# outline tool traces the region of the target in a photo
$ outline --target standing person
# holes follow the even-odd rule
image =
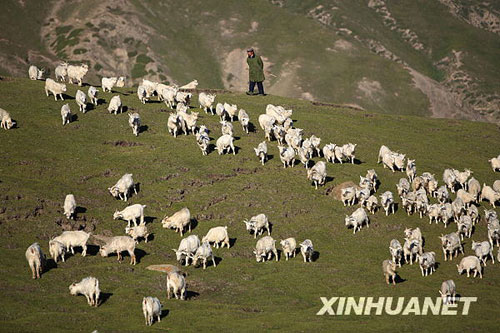
[[[249,48],[247,51],[247,63],[249,67],[249,91],[247,91],[247,95],[255,95],[254,90],[255,84],[257,84],[258,90],[258,95],[265,96],[263,85],[263,81],[265,80],[263,68],[263,62],[260,56],[256,55],[253,48]]]

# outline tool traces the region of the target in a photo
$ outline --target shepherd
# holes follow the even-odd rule
[[[263,85],[263,81],[265,80],[263,66],[263,62],[260,56],[256,55],[253,48],[247,48],[247,63],[249,67],[249,91],[245,94],[250,95],[255,95],[254,90],[255,85],[257,84],[258,90],[258,95],[265,96]]]

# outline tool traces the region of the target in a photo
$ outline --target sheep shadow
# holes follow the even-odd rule
[[[64,100],[63,102],[67,100],[75,100],[75,97],[68,95],[64,93],[63,92],[62,96]]]
[[[149,224],[154,222],[154,221],[158,219],[157,217],[151,216],[145,216],[144,219],[145,224]]]
[[[155,239],[155,235],[154,233],[150,233],[148,236],[147,240],[149,241],[147,242],[153,241]]]
[[[101,292],[100,295],[99,299],[99,303],[98,305],[100,306],[107,302],[109,299],[113,294],[114,293],[105,293]]]
[[[313,253],[311,257],[311,261],[314,262],[316,262],[320,257],[320,252],[318,251],[313,251]]]
[[[248,131],[254,133],[258,132],[257,131],[257,128],[255,126],[252,122],[249,122],[248,125]]]
[[[141,259],[147,255],[149,254],[145,251],[141,249],[135,248],[136,263],[140,263]]]
[[[199,222],[198,221],[196,218],[191,218],[190,223],[190,228],[192,232],[196,227],[197,227]]]
[[[139,127],[139,134],[143,132],[147,132],[149,128],[149,126],[147,125],[143,125]]]
[[[401,278],[399,274],[396,274],[395,281],[396,284],[404,283],[407,280],[402,278],[402,276]]]
[[[270,154],[268,154],[266,160],[267,161],[269,161],[273,159],[274,157],[274,155]]]
[[[73,123],[73,122],[77,122],[79,117],[78,116],[76,113],[72,113],[74,114],[71,114],[70,122]]]
[[[135,190],[134,195],[136,191],[138,193],[139,193],[141,188],[141,183],[135,183],[134,186]]]
[[[102,105],[100,104],[105,104],[106,102],[107,101],[103,98],[98,98],[97,102],[97,106]],[[93,107],[94,109],[94,106]]]
[[[328,183],[333,181],[334,179],[334,177],[328,176],[326,176],[325,179],[324,185],[326,185]]]
[[[211,144],[211,142],[208,146],[207,150],[207,154],[211,154],[209,153],[214,152],[216,151],[215,147],[216,149],[216,145],[215,144]]]
[[[99,253],[100,246],[96,245],[87,245],[87,253],[88,255],[97,256]]]
[[[121,113],[127,113],[129,109],[129,107],[127,106],[122,106],[120,112]]]
[[[86,208],[81,206],[77,206],[75,209],[75,215],[82,214],[87,212],[87,209]]]
[[[200,295],[198,292],[188,290],[186,291],[186,295],[185,299],[188,300],[196,298]]]
[[[394,213],[392,214],[396,214],[398,212],[399,208],[399,203],[395,202],[393,203],[394,207]]]
[[[45,263],[43,267],[43,274],[44,274],[54,269],[58,268],[58,266],[54,259],[46,259]]]
[[[168,309],[164,309],[161,311],[160,318],[161,319],[163,319],[168,316],[170,311]]]
[[[238,238],[230,238],[229,241],[230,248],[233,248],[236,243],[237,239]]]
[[[365,163],[360,160],[356,158],[354,158],[353,164],[358,165]]]

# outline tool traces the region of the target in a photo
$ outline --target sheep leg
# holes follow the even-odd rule
[[[84,245],[82,247],[83,252],[82,250],[82,256],[85,257],[86,255],[87,247],[88,246]]]

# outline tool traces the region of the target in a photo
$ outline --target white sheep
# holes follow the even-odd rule
[[[353,228],[353,234],[355,234],[357,230],[361,230],[362,225],[365,224],[368,228],[369,226],[369,219],[367,215],[365,210],[361,207],[360,207],[350,215],[351,216],[346,215],[345,220],[345,224],[347,227],[352,226]]]
[[[61,108],[60,114],[61,113],[62,122],[63,126],[70,123],[72,118],[71,110],[70,109],[69,104],[64,104]]]
[[[232,122],[234,117],[237,115],[238,109],[237,105],[236,104],[232,104],[224,103],[224,110],[226,111],[230,118],[231,122]]]
[[[366,200],[365,205],[367,209],[371,214],[375,214],[375,213],[379,206],[378,203],[378,199],[373,195],[372,195]]]
[[[126,77],[122,76],[120,77],[119,77],[116,83],[116,86],[120,88],[124,87],[125,85],[125,83]]]
[[[203,269],[206,269],[206,266],[207,260],[211,259],[214,267],[216,267],[216,264],[214,256],[211,248],[209,243],[207,242],[202,242],[202,243],[197,249],[194,255],[190,254],[188,255],[192,260],[192,266],[196,266],[200,258],[203,262]]]
[[[74,219],[75,218],[76,204],[75,198],[73,194],[69,194],[67,195],[66,195],[64,203],[64,214],[68,219],[72,218]]]
[[[41,80],[45,71],[43,70],[45,69],[38,69],[36,66],[32,65],[31,65],[28,70],[29,78],[32,80]]]
[[[481,268],[480,260],[475,256],[467,256],[466,258],[465,256],[457,266],[458,273],[461,275],[464,270],[467,272],[467,277],[470,277],[470,272],[474,270],[474,276],[475,278],[479,272],[480,279],[481,278],[482,280],[482,266]]]
[[[209,143],[210,139],[207,133],[199,131],[196,134],[196,139],[197,143],[201,150],[203,155],[208,155]]]
[[[270,235],[270,228],[268,218],[265,214],[258,214],[258,215],[251,217],[249,221],[245,219],[243,222],[244,222],[246,226],[246,230],[250,232],[254,231],[254,238],[256,238],[258,233],[260,236],[264,231],[264,229],[267,230],[268,235]]]
[[[316,190],[318,187],[318,185],[323,185],[325,184],[326,176],[326,166],[325,162],[321,161],[318,161],[312,168],[307,171],[307,176],[308,180],[311,180],[314,184]]]
[[[456,293],[456,288],[455,284],[453,280],[447,280],[442,282],[441,288],[439,290],[440,295],[442,299],[443,304],[446,304],[451,303],[451,304],[455,303]]]
[[[417,256],[421,270],[422,276],[427,276],[430,274],[432,275],[433,272],[435,272],[435,267],[436,263],[435,256],[435,252],[426,252],[421,255]]]
[[[335,155],[335,149],[336,145],[332,143],[325,145],[322,150],[324,158],[328,162],[334,163]]]
[[[215,248],[219,248],[219,244],[223,248],[225,244],[226,245],[228,249],[230,247],[230,243],[228,234],[227,230],[227,226],[221,227],[223,226],[218,226],[220,227],[214,227],[209,230],[206,235],[202,238],[202,242],[214,243]]]
[[[264,141],[260,143],[259,144],[256,149],[255,147],[254,150],[256,155],[260,160],[263,166],[267,158],[267,146],[266,141]]]
[[[86,111],[87,105],[86,100],[86,96],[84,92],[80,90],[77,90],[75,97],[76,102],[79,107],[79,111],[85,113]]]
[[[175,229],[177,233],[179,231],[182,238],[184,231],[184,229],[187,225],[189,233],[191,230],[191,217],[190,212],[188,208],[185,207],[180,210],[176,212],[171,216],[165,216],[161,221],[163,228],[171,229]]]
[[[406,173],[408,178],[410,182],[415,178],[417,173],[416,168],[415,160],[407,159]]]
[[[463,189],[459,189],[456,194],[458,199],[459,198],[461,199],[463,203],[465,208],[467,208],[478,199],[476,197]]]
[[[308,239],[307,239],[300,243],[300,250],[304,260],[304,262],[312,262],[312,258],[314,254],[314,250],[312,241]]]
[[[296,255],[296,242],[295,238],[291,237],[284,240],[281,240],[280,243],[283,249],[283,254],[285,255],[286,261],[288,261],[290,257],[295,257]]]
[[[197,235],[191,235],[182,239],[177,249],[172,249],[176,254],[176,259],[180,264],[184,258],[185,262],[185,266],[189,266],[189,259],[192,259],[192,254],[193,256],[200,245],[200,241]]]
[[[217,139],[215,149],[217,149],[219,155],[223,154],[227,150],[228,153],[232,150],[234,156],[236,153],[235,148],[233,143],[234,139],[231,135],[223,135]]]
[[[382,145],[379,150],[379,152],[377,162],[378,163],[382,162],[384,154],[385,155],[391,153],[391,151],[387,146],[383,145]]]
[[[147,92],[147,91],[145,87],[141,85],[139,85],[137,89],[137,95],[141,103],[144,104],[148,101]]]
[[[459,234],[458,232],[454,232],[446,235],[442,235],[440,236],[439,237],[441,241],[443,254],[444,256],[444,260],[447,261],[448,257],[448,252],[449,254],[449,259],[452,260],[454,256],[455,257],[457,256],[459,251],[463,254],[464,254],[463,246],[462,245]]]
[[[137,191],[135,186],[134,185],[133,174],[124,174],[117,182],[116,184],[109,188],[108,189],[112,196],[126,202],[128,199],[127,197],[132,188],[137,195]]]
[[[57,96],[59,95],[62,101],[63,99],[64,101],[63,94],[67,89],[65,84],[55,82],[55,81],[49,78],[47,78],[45,82],[45,92],[48,98],[49,92],[53,94],[56,101],[57,101]]]
[[[178,91],[178,87],[165,86],[167,87],[162,87],[158,92],[159,96],[165,103],[169,108],[174,108],[175,104],[176,104],[175,97]]]
[[[158,298],[149,296],[148,297],[144,297],[142,303],[142,308],[145,319],[146,325],[150,327],[153,323],[154,319],[155,316],[157,319],[159,323],[161,321],[162,305]]]
[[[86,256],[87,246],[87,242],[91,234],[81,230],[79,231],[65,231],[60,235],[51,240],[56,241],[62,243],[66,248],[67,253],[70,249],[74,256],[74,247],[82,247],[82,257]]]
[[[479,201],[481,201],[485,200],[489,201],[491,205],[495,208],[496,206],[496,201],[500,200],[500,193],[499,193],[495,191],[489,186],[483,183],[483,187],[480,194]]]
[[[45,263],[45,256],[42,251],[38,243],[34,243],[29,246],[25,253],[25,255],[32,272],[32,278],[35,279],[40,278],[40,276],[43,271]]]
[[[120,96],[116,95],[111,98],[108,108],[107,108],[109,113],[114,113],[115,115],[119,112],[121,113],[122,106],[122,102],[121,101]]]
[[[238,119],[242,126],[242,128],[248,135],[249,131],[249,123],[250,119],[248,114],[247,113],[244,109],[240,109],[238,113]]]
[[[456,175],[453,169],[445,169],[443,173],[443,181],[447,187],[451,190],[452,193],[455,193],[455,187],[458,183],[457,178],[456,180]]]
[[[109,239],[106,244],[100,247],[99,252],[102,257],[106,257],[110,254],[116,252],[118,259],[116,260],[121,261],[122,259],[121,252],[127,251],[131,259],[130,264],[135,266],[136,262],[135,249],[136,241],[132,238],[128,236],[116,236]]]
[[[215,94],[210,94],[203,92],[201,92],[198,97],[199,105],[200,105],[200,109],[202,109],[207,113],[210,111],[214,115],[214,111],[213,104],[215,100],[216,96]]]
[[[54,240],[50,240],[49,243],[49,252],[51,256],[56,263],[58,262],[59,258],[61,258],[62,262],[65,262],[65,258],[66,250],[65,246],[61,242]]]
[[[57,80],[64,82],[66,80],[68,64],[65,61],[57,66],[56,67],[54,72],[55,72],[56,81]]]
[[[143,238],[147,244],[149,235],[148,230],[146,225],[140,224],[140,225],[133,227],[126,227],[125,229],[125,233],[133,238],[136,243],[138,244],[138,240],[139,238]]]
[[[300,162],[303,163],[306,168],[307,169],[308,169],[308,165],[311,158],[311,154],[309,150],[308,149],[304,147],[300,147],[297,152],[297,156],[298,156]]]
[[[492,168],[495,173],[497,170],[500,170],[500,155],[496,156],[498,157],[493,157],[493,158],[488,160],[488,162],[490,162]]]
[[[277,261],[279,260],[278,255],[278,253],[275,245],[276,241],[270,236],[265,236],[258,240],[253,252],[255,254],[257,263],[258,262],[262,262],[263,261],[270,260],[273,254],[274,254],[276,262]]]
[[[348,143],[342,146],[343,156],[344,154],[345,158],[350,159],[351,163],[354,164],[355,156],[355,149],[357,145],[357,144]]]
[[[400,242],[396,239],[391,239],[389,248],[392,259],[392,261],[398,265],[400,268],[401,266],[401,262],[403,254],[403,249]]]
[[[129,113],[129,125],[132,129],[135,136],[138,136],[139,134],[140,129],[141,125],[141,121],[140,117],[138,113],[134,112],[135,113]]]
[[[226,135],[233,136],[233,126],[231,123],[224,120],[222,121],[220,121],[221,127],[221,131],[222,135]]]
[[[178,272],[173,272],[169,274],[167,274],[167,296],[169,300],[171,298],[171,294],[173,291],[174,298],[184,300],[186,296],[186,284],[184,276]]]
[[[399,182],[396,185],[398,193],[399,196],[402,197],[406,195],[410,190],[410,185],[409,181],[405,178],[400,178]]]
[[[192,97],[192,94],[190,93],[180,91],[179,90],[175,96],[176,103],[182,103],[187,106],[191,105],[190,104],[190,101]]]
[[[185,135],[187,135],[187,133],[184,125],[182,127],[181,118],[176,114],[171,113],[169,117],[167,122],[167,126],[169,133],[175,137],[176,137],[181,130],[183,130]]]
[[[97,307],[99,304],[100,292],[98,279],[91,277],[86,277],[77,283],[73,283],[69,286],[70,294],[75,295],[81,294],[85,296],[89,305]]]
[[[405,238],[405,241],[403,247],[403,253],[405,260],[406,263],[410,262],[411,265],[413,265],[413,261],[414,255],[418,260],[418,256],[422,251],[423,253],[421,244],[418,240]]]
[[[88,90],[87,94],[89,98],[91,103],[95,106],[99,105],[98,104],[98,89],[92,86],[91,85],[88,89]]]
[[[272,126],[276,121],[277,120],[273,117],[266,114],[261,114],[260,116],[259,114],[258,121],[260,126],[262,130],[265,130],[267,128],[272,128]]]
[[[384,260],[382,263],[382,270],[387,284],[390,284],[390,279],[392,279],[392,284],[395,285],[396,283],[395,279],[397,274],[396,271],[396,263],[390,260]]]
[[[88,70],[88,65],[86,64],[81,64],[80,66],[70,65],[69,65],[67,69],[68,79],[69,83],[73,83],[73,80],[76,80],[79,86],[82,86],[82,81],[84,76],[87,74]]]
[[[284,141],[285,143],[286,132],[285,128],[281,125],[276,125],[276,124],[272,126],[272,133],[275,138],[278,142],[279,145],[283,145]]]
[[[282,145],[278,146],[280,158],[284,168],[289,167],[293,167],[295,163],[295,151],[293,148],[289,147],[281,146]]]
[[[116,210],[113,215],[113,219],[122,219],[126,221],[127,221],[128,225],[126,226],[130,227],[130,222],[133,221],[135,226],[137,226],[137,218],[140,218],[140,224],[144,224],[144,208],[146,208],[146,205],[136,204],[129,206],[124,209],[121,211]]]
[[[11,129],[14,125],[15,123],[12,119],[9,113],[5,110],[1,108],[0,109],[0,128],[7,130]]]
[[[486,266],[486,262],[488,258],[488,255],[491,259],[494,265],[493,247],[488,241],[478,242],[472,241],[471,249],[475,252],[475,254],[482,262],[484,266]]]
[[[342,200],[344,206],[349,206],[354,205],[356,198],[356,189],[353,187],[347,187],[341,189],[341,202]]]
[[[225,120],[227,117],[229,120],[229,115],[225,109],[224,110],[224,105],[221,103],[217,103],[215,111],[215,113],[219,116],[221,121]]]
[[[381,204],[384,209],[386,216],[388,216],[390,211],[391,211],[393,215],[395,212],[395,207],[393,195],[390,191],[387,191],[383,193],[380,198],[381,200]]]

